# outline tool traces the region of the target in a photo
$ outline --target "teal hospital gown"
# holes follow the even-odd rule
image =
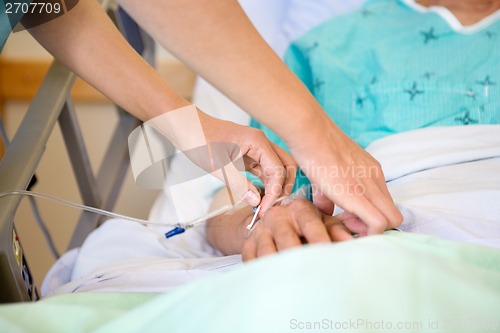
[[[334,122],[356,142],[365,147],[378,138],[397,133],[432,126],[446,126],[500,123],[500,11],[471,27],[462,27],[449,11],[444,10],[444,15],[417,5],[408,0],[370,0],[360,9],[352,13],[334,18],[309,32],[294,42],[287,51],[285,62],[304,83]],[[263,130],[271,140],[286,149],[284,141],[264,125],[252,120],[252,125]]]

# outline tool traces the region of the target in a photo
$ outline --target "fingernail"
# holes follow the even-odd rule
[[[256,193],[252,191],[248,191],[244,196],[243,198],[249,205],[253,206],[257,206],[260,202],[260,196],[256,194]]]

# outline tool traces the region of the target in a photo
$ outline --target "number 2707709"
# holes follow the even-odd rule
[[[21,13],[25,14],[29,13],[34,14],[49,14],[53,13],[57,14],[61,13],[62,7],[61,9],[61,4],[57,2],[53,3],[49,2],[43,2],[21,3],[22,2],[9,3],[5,3],[6,13],[9,14],[16,14]]]

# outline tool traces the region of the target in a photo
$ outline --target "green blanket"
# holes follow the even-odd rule
[[[236,270],[211,276],[186,285],[172,292],[160,295],[103,293],[85,293],[56,296],[36,302],[0,306],[0,332],[10,333],[19,332],[206,332],[388,332],[500,332],[500,250],[441,240],[428,236],[391,232],[343,243],[309,246],[304,246],[251,262]]]

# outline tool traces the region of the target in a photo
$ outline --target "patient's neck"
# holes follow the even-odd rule
[[[478,22],[489,15],[500,9],[500,0],[417,0],[416,2],[426,7],[433,6],[439,6],[444,7],[451,11],[464,26],[471,25]]]

